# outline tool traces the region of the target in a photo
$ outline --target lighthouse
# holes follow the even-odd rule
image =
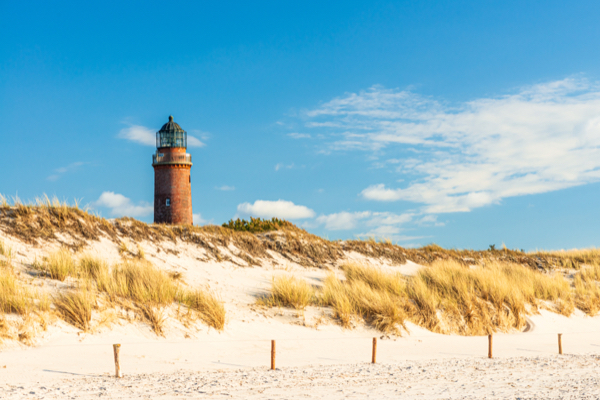
[[[156,152],[152,157],[152,164],[155,174],[154,223],[179,224],[193,225],[193,221],[191,197],[191,155],[186,153],[187,145],[187,133],[169,115],[169,120],[156,134]]]

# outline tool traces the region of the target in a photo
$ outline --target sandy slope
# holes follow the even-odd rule
[[[600,318],[585,317],[579,311],[569,318],[543,311],[530,319],[531,329],[525,333],[494,335],[494,361],[487,360],[487,338],[434,334],[409,323],[410,334],[400,338],[382,338],[380,333],[364,326],[343,330],[322,310],[311,308],[300,314],[291,310],[264,310],[254,306],[255,298],[269,287],[272,277],[279,274],[293,274],[319,286],[330,270],[301,267],[277,255],[260,267],[243,267],[242,261],[220,262],[208,260],[204,250],[189,244],[141,243],[146,258],[164,270],[182,272],[186,285],[208,287],[221,295],[228,313],[226,329],[220,333],[201,324],[186,328],[174,318],[168,319],[165,338],[158,338],[145,323],[120,321],[96,327],[93,334],[85,334],[59,320],[39,335],[35,347],[6,342],[0,353],[0,398],[79,398],[94,397],[125,398],[226,396],[246,398],[398,398],[399,394],[404,398],[507,398],[521,397],[571,398],[598,397],[594,369],[598,368],[596,358],[588,355],[600,351]],[[15,266],[32,285],[51,293],[73,282],[62,283],[29,276],[27,265],[58,247],[53,243],[33,248],[8,237],[4,241],[14,249]],[[412,275],[421,267],[413,263],[395,266],[380,260],[369,260],[357,254],[347,254],[348,259]],[[101,240],[85,250],[114,263],[121,258],[113,241]],[[125,378],[117,381],[109,376],[113,372],[112,343],[121,343],[122,367]],[[277,372],[268,371],[271,338],[277,340]],[[378,365],[370,365],[371,339],[379,336]],[[563,333],[564,357],[557,356],[557,333]]]

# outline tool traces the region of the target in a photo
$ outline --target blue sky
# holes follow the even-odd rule
[[[0,193],[28,200],[45,193],[69,200],[77,199],[105,217],[128,215],[151,222],[153,194],[152,137],[171,113],[191,137],[193,207],[197,222],[219,224],[237,216],[284,217],[323,237],[338,239],[373,236],[411,247],[435,242],[445,247],[486,248],[491,244],[531,250],[596,246],[600,241],[598,202],[600,187],[600,5],[597,1],[311,2],[0,2],[0,12],[4,17],[0,32],[0,116],[4,149],[0,164]]]

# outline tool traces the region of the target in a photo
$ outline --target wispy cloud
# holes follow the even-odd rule
[[[407,201],[422,204],[424,213],[462,212],[499,202],[504,198],[553,191],[600,180],[600,84],[580,78],[570,78],[522,88],[509,95],[477,99],[454,106],[407,91],[392,90],[377,86],[358,93],[350,93],[327,102],[317,109],[307,112],[309,126],[322,132],[326,130],[332,139],[326,151],[351,150],[382,152],[411,151],[411,156],[403,158],[395,155],[389,166],[406,179],[401,188],[390,183],[375,182],[360,193],[365,199],[379,201]]]
[[[288,164],[287,165],[283,163],[279,163],[275,165],[275,171],[279,171],[281,169],[290,169],[294,168],[294,163]]]
[[[301,219],[312,218],[315,216],[315,212],[307,207],[301,205],[297,205],[290,201],[280,200],[275,201],[257,200],[252,204],[246,202],[238,205],[237,208],[238,213],[245,216],[250,216],[264,218],[270,218],[274,217],[286,219]]]
[[[202,218],[200,213],[196,213],[198,214],[193,214],[193,224],[196,225],[202,225],[206,223],[207,221]]]
[[[156,146],[156,130],[151,129],[144,126],[136,125],[129,125],[128,127],[121,129],[117,137],[123,139],[124,139],[147,146]],[[188,147],[202,147],[206,145],[197,138],[188,133],[187,138],[187,143]]]
[[[53,174],[48,176],[46,179],[49,181],[55,181],[59,179],[63,175],[68,172],[70,172],[85,164],[84,162],[75,162],[68,165],[69,166],[62,167],[55,169]]]
[[[231,191],[235,190],[235,188],[234,186],[222,185],[224,186],[216,187],[217,190],[224,191]]]
[[[362,212],[349,212],[343,211],[338,213],[334,213],[317,217],[316,222],[325,226],[325,229],[333,231],[340,230],[350,230],[355,228],[360,220],[370,217],[372,213],[368,211]]]
[[[355,230],[362,230],[363,232],[355,235],[359,237],[366,237],[387,238],[394,241],[405,241],[417,239],[422,237],[402,235],[401,233],[405,231],[410,223],[414,222],[415,214],[411,213],[396,214],[391,212],[376,212],[370,211],[350,212],[342,211],[344,212],[334,213],[317,217],[315,221],[318,225],[323,225],[326,230],[334,231]]]
[[[311,136],[310,134],[302,133],[290,133],[286,136],[288,136],[295,139],[307,139],[311,138]]]
[[[95,208],[99,207],[108,208],[111,216],[119,216],[141,217],[149,215],[154,212],[154,207],[146,202],[140,202],[136,205],[128,198],[120,194],[108,191],[104,191],[96,201],[90,205]]]

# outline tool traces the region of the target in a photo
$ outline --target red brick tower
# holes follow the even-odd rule
[[[169,121],[156,133],[157,150],[153,157],[153,165],[155,173],[154,223],[181,224],[193,224],[191,196],[191,155],[186,153],[187,143],[187,133],[170,116]]]

